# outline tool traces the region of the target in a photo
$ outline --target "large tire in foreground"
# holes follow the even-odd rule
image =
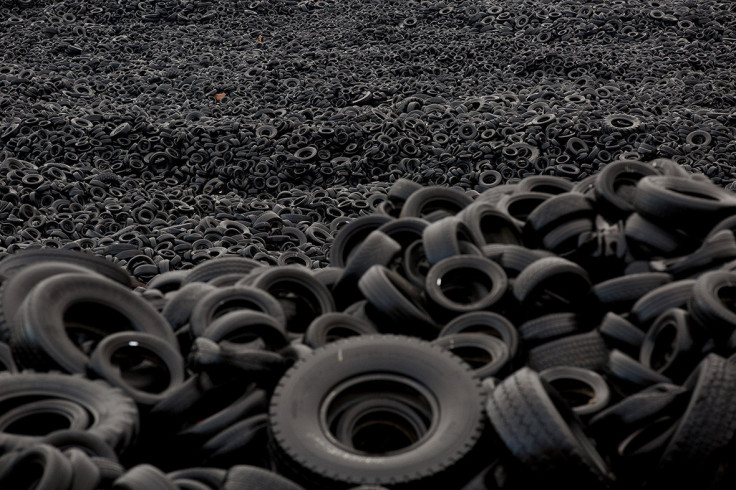
[[[284,376],[273,394],[270,410],[270,429],[274,455],[280,470],[311,488],[343,488],[350,485],[367,484],[378,485],[391,484],[392,488],[420,488],[432,476],[432,484],[449,475],[462,479],[473,475],[452,471],[453,465],[466,463],[473,458],[463,460],[479,441],[484,425],[483,408],[484,390],[479,379],[473,375],[470,367],[454,355],[426,342],[408,337],[388,335],[369,335],[345,339],[329,344],[295,365]]]

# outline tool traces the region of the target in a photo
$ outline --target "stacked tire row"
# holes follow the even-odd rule
[[[577,488],[657,488],[678,484],[709,488],[732,488],[736,475],[731,457],[735,444],[736,338],[732,293],[736,279],[736,196],[668,160],[647,162],[619,160],[578,184],[555,176],[536,176],[471,195],[450,188],[397,180],[376,212],[351,221],[340,230],[330,251],[330,267],[278,266],[234,255],[208,260],[187,271],[168,271],[137,288],[124,268],[92,254],[65,250],[20,251],[0,261],[0,366],[0,484],[13,488],[106,489],[142,488],[201,489],[425,488],[429,485],[460,489],[523,488],[544,483]]]

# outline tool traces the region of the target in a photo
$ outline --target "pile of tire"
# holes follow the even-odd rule
[[[733,295],[736,282],[736,196],[669,160],[618,160],[578,183],[556,176],[534,176],[477,193],[398,180],[374,212],[344,223],[331,246],[328,267],[314,269],[303,264],[277,265],[231,254],[207,260],[190,269],[157,274],[143,287],[114,262],[79,250],[21,250],[0,260],[0,484],[3,488],[104,489],[414,489],[432,487],[467,490],[527,488],[541,483],[576,488],[660,488],[673,484],[725,490],[736,482],[732,455],[736,441],[736,314]]]

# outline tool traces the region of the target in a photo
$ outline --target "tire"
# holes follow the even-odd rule
[[[736,365],[715,354],[710,354],[704,358],[685,383],[685,387],[691,390],[690,400],[659,462],[656,480],[674,484],[678,482],[687,485],[709,485],[714,478],[719,464],[729,456],[726,450],[736,431],[736,412],[733,408],[732,402],[736,394]]]
[[[685,177],[659,176],[648,176],[638,183],[634,207],[639,214],[666,227],[675,227],[690,235],[702,238],[721,221],[736,211],[736,196],[710,182],[700,181]]]
[[[425,254],[428,261],[432,265],[436,264],[442,260],[463,253],[462,248],[462,242],[466,242],[478,247],[473,234],[470,230],[459,218],[452,216],[437,221],[432,223],[424,229],[422,236]]]
[[[361,276],[373,265],[389,266],[395,257],[401,252],[402,248],[400,244],[381,231],[376,230],[370,233],[361,244],[356,246],[341,275],[335,284],[332,293],[339,306],[343,307],[362,299],[357,284]]]
[[[399,244],[403,250],[415,241],[422,238],[423,230],[430,224],[428,221],[418,218],[411,217],[392,220],[379,227],[377,230],[387,235]]]
[[[19,371],[15,363],[10,346],[7,344],[0,342],[0,372],[4,372],[15,373]]]
[[[68,490],[73,480],[73,468],[68,458],[55,448],[47,445],[40,444],[15,453],[6,454],[0,461],[0,482],[3,488],[24,489],[34,488],[48,490]]]
[[[400,214],[400,218],[409,217],[413,217],[424,218],[432,213],[436,211],[443,211],[447,212],[451,215],[455,215],[473,202],[473,199],[462,192],[449,188],[437,186],[428,186],[411,193],[402,207]]]
[[[113,483],[111,490],[139,490],[143,489],[150,490],[179,490],[175,484],[159,469],[149,464],[140,464],[129,469]]]
[[[89,253],[73,251],[62,249],[42,248],[44,249],[24,249],[7,256],[0,261],[0,276],[9,277],[27,266],[48,261],[63,262],[84,267],[129,288],[132,286],[132,279],[125,269],[103,258]]]
[[[198,299],[192,308],[189,323],[192,337],[202,336],[209,326],[218,319],[229,313],[239,311],[255,311],[266,314],[276,319],[278,323],[286,328],[286,314],[277,299],[262,289],[251,286],[237,285],[225,288],[216,288],[209,291]]]
[[[333,267],[345,267],[354,249],[373,231],[377,229],[381,226],[393,220],[391,217],[380,215],[366,215],[353,220],[339,230],[336,234],[330,250],[329,265]]]
[[[551,341],[530,349],[528,356],[528,366],[537,371],[541,371],[559,366],[578,367],[600,372],[604,370],[608,362],[609,352],[603,339],[597,331],[583,333],[564,337]]]
[[[75,430],[66,429],[54,431],[40,440],[41,444],[48,444],[57,448],[62,451],[72,449],[76,449],[81,451],[92,458],[96,457],[111,460],[109,461],[118,462],[118,456],[110,446],[98,436],[90,432],[82,430]]]
[[[213,490],[219,490],[224,483],[228,470],[219,468],[203,467],[192,467],[181,469],[168,473],[167,475],[172,481],[176,482],[176,480],[183,479],[197,481],[202,483]]]
[[[630,314],[630,320],[638,326],[645,332],[654,320],[667,310],[671,308],[682,308],[686,307],[692,296],[696,281],[691,279],[686,279],[669,283],[652,290],[644,295],[631,307]]]
[[[222,275],[236,273],[245,276],[253,270],[260,267],[264,267],[264,264],[255,260],[243,257],[219,257],[201,263],[189,270],[186,276],[182,281],[182,285],[198,282],[206,283]]]
[[[91,381],[80,377],[53,373],[39,373],[23,372],[16,374],[0,374],[0,404],[5,407],[12,406],[17,408],[35,397],[64,400],[79,405],[90,414],[91,424],[84,429],[91,434],[99,437],[119,454],[123,452],[131,445],[138,431],[138,411],[133,401],[120,390],[112,387],[103,381]],[[37,443],[48,434],[26,435],[19,433],[20,429],[14,429],[15,433],[3,432],[0,436],[0,447],[27,447]],[[39,431],[32,425],[27,425],[39,416],[33,415],[30,421],[20,418],[14,422],[13,426],[22,428],[25,423],[26,430]],[[64,429],[68,422],[63,422],[55,429]],[[60,424],[58,418],[53,418],[55,424]],[[53,426],[44,428],[53,432]]]
[[[510,218],[519,228],[523,230],[528,216],[534,211],[534,209],[553,196],[549,194],[538,192],[516,192],[512,194],[503,196],[498,202],[496,207],[502,212],[510,217]]]
[[[229,312],[213,320],[200,336],[215,342],[226,341],[237,343],[249,343],[259,339],[263,344],[265,348],[272,351],[277,351],[287,346],[289,342],[284,324],[271,315],[253,310],[240,310]]]
[[[252,283],[253,287],[264,290],[278,301],[286,314],[286,330],[291,333],[302,334],[314,318],[325,313],[336,311],[335,301],[329,290],[313,276],[308,269],[298,266],[271,268],[257,277]]]
[[[90,372],[121,389],[141,406],[152,406],[166,397],[169,392],[184,382],[184,360],[178,351],[168,343],[157,336],[136,332],[120,332],[106,337],[98,344],[90,357],[88,368]],[[131,375],[137,377],[131,379]]]
[[[647,293],[663,285],[670,283],[673,279],[672,275],[662,272],[645,273],[635,274],[612,278],[594,285],[592,289],[593,294],[597,299],[602,308],[610,312],[623,313],[628,312],[635,302]]]
[[[518,184],[517,189],[520,192],[537,192],[555,195],[560,195],[566,193],[571,192],[573,188],[573,183],[567,179],[558,176],[540,175],[534,175],[523,178]]]
[[[19,307],[32,288],[45,278],[58,274],[71,272],[91,274],[96,274],[88,268],[71,263],[48,261],[41,262],[32,264],[18,270],[11,276],[0,284],[0,340],[8,342],[10,338],[10,328],[8,324],[14,317]]]
[[[321,315],[313,320],[308,327],[304,334],[303,343],[313,348],[321,347],[331,342],[353,336],[376,334],[379,333],[374,326],[355,317],[345,313],[332,312]]]
[[[610,390],[603,376],[594,371],[582,368],[566,366],[560,366],[541,371],[539,375],[557,391],[579,417],[590,417],[606,408],[611,398]]]
[[[630,355],[635,355],[639,353],[642,344],[646,336],[645,332],[634,325],[621,315],[609,311],[604,317],[598,328],[599,332],[610,347],[621,350]]]
[[[573,312],[558,312],[540,316],[527,321],[520,325],[518,330],[521,338],[523,339],[525,347],[530,348],[564,337],[580,333],[582,329],[580,321],[579,315]]]
[[[228,471],[221,489],[226,490],[304,490],[302,487],[282,476],[262,468],[245,465],[237,465],[230,468]]]
[[[637,213],[632,213],[626,220],[624,227],[624,232],[630,252],[637,258],[650,259],[654,257],[675,257],[694,251],[696,246],[692,237],[685,236],[678,232],[667,229]]]
[[[600,171],[595,182],[595,193],[596,205],[602,214],[612,221],[624,218],[634,212],[634,200],[638,190],[637,183],[646,176],[659,174],[652,166],[641,162],[630,160],[618,160],[607,165]]]
[[[704,273],[694,283],[691,296],[688,301],[688,308],[695,323],[701,328],[709,332],[719,343],[730,337],[736,329],[736,312],[733,307],[736,279],[736,272],[720,270]]]
[[[522,244],[522,233],[517,223],[512,220],[508,215],[498,210],[495,206],[488,202],[482,201],[476,201],[461,211],[457,216],[466,225],[473,235],[476,243],[482,245],[494,243],[520,245]]]
[[[536,260],[521,271],[513,285],[513,294],[523,310],[531,314],[541,311],[550,312],[575,310],[576,307],[581,306],[589,295],[591,286],[587,272],[580,266],[566,259],[555,257],[550,257]]]
[[[351,338],[333,343],[315,351],[314,355],[296,364],[281,380],[272,397],[270,412],[270,429],[277,460],[299,475],[301,479],[326,488],[360,484],[425,485],[430,477],[433,483],[446,481],[442,477],[457,478],[451,469],[474,449],[483,429],[483,400],[485,395],[480,381],[463,361],[440,348],[413,338],[381,335]],[[397,437],[394,424],[379,417],[387,411],[394,414],[395,422],[408,431]],[[346,428],[347,438],[340,442],[335,438],[339,427]],[[386,444],[370,437],[382,432],[389,437]],[[356,425],[359,421],[371,428],[371,433],[361,432]]]
[[[560,396],[534,371],[528,368],[522,368],[500,383],[488,397],[486,404],[486,411],[495,430],[530,481],[527,483],[561,484],[566,488],[583,489],[612,487],[613,477],[606,463],[584,431],[581,422]]]
[[[551,197],[540,204],[529,214],[525,222],[523,231],[524,243],[528,246],[532,247],[540,245],[544,237],[555,229],[566,223],[579,220],[594,220],[596,214],[591,201],[585,196],[581,194],[567,193]]]
[[[197,282],[185,285],[171,294],[161,312],[173,331],[177,331],[183,327],[189,322],[192,310],[199,300],[211,291],[215,291],[217,288],[209,284]]]
[[[440,338],[449,335],[463,333],[480,333],[493,336],[499,338],[507,347],[511,359],[515,358],[519,345],[519,335],[513,323],[505,317],[495,312],[471,312],[457,316],[443,327],[438,336]]]
[[[615,386],[622,395],[626,396],[654,385],[661,383],[674,384],[671,379],[655,371],[644,366],[637,360],[614,348],[610,353],[606,373],[611,384]]]
[[[382,266],[373,266],[363,275],[358,284],[362,293],[369,303],[391,323],[392,328],[412,334],[421,338],[432,339],[436,337],[439,327],[428,313],[425,307],[425,302],[419,289],[415,287],[399,274]]]
[[[462,359],[472,367],[477,377],[481,379],[496,375],[507,369],[510,361],[509,349],[503,341],[495,337],[477,333],[458,333],[439,337],[431,343],[449,351]]]
[[[682,383],[694,369],[702,358],[702,349],[707,337],[703,331],[699,332],[700,328],[692,326],[688,312],[679,308],[673,308],[666,311],[656,319],[647,332],[639,353],[639,360],[641,364],[670,378],[678,383]]]
[[[505,295],[508,288],[508,280],[504,271],[498,264],[481,256],[459,255],[446,258],[431,267],[428,272],[425,282],[425,293],[436,306],[444,313],[453,316],[459,314],[488,309],[497,304]]]
[[[267,446],[268,440],[268,416],[265,412],[241,420],[226,428],[201,445],[200,451],[202,463],[209,466],[227,467],[239,464],[250,464],[268,466],[270,462],[263,448]],[[271,472],[271,476],[277,476]]]
[[[64,452],[71,465],[72,473],[72,481],[69,487],[70,490],[97,490],[102,480],[99,469],[91,458],[78,449],[71,449]]]
[[[11,343],[18,362],[22,367],[43,370],[57,369],[72,373],[85,373],[90,353],[79,349],[85,344],[95,344],[108,334],[128,330],[152,334],[159,337],[172,346],[177,346],[176,338],[170,327],[158,311],[145,300],[119,284],[103,277],[82,273],[64,273],[44,279],[26,296],[11,324]],[[99,328],[97,320],[100,315],[108,318],[104,330]],[[69,336],[76,332],[76,343]]]

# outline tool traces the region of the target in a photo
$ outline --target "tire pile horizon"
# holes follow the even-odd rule
[[[736,7],[730,3],[683,0],[607,1],[256,0],[178,1],[0,0],[0,140],[0,487],[72,490],[142,489],[315,490],[519,489],[544,484],[580,489],[661,488],[672,485],[726,490],[736,485],[736,410],[736,295],[736,85],[733,75]]]

